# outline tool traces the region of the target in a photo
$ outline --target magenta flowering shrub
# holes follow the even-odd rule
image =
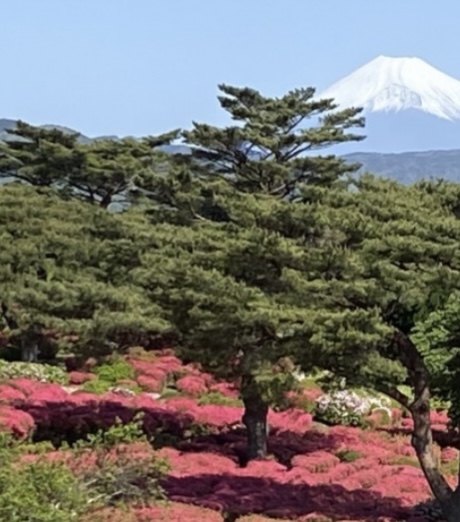
[[[315,422],[301,400],[317,400],[319,390],[303,390],[288,398],[299,401],[297,406],[279,412],[269,411],[270,434],[268,444],[270,457],[264,461],[255,461],[245,465],[243,457],[246,450],[246,433],[241,421],[243,411],[241,407],[201,403],[195,396],[200,388],[232,398],[238,398],[238,389],[227,383],[217,383],[193,365],[185,365],[170,353],[143,359],[129,358],[136,372],[135,381],[148,393],[126,396],[111,392],[99,396],[81,391],[70,393],[59,386],[19,378],[0,386],[0,426],[21,438],[33,436],[34,440],[75,441],[89,433],[112,426],[119,419],[129,423],[139,411],[143,412],[143,432],[161,439],[159,455],[168,458],[171,468],[163,483],[171,504],[131,509],[132,521],[164,520],[170,522],[188,521],[221,522],[239,517],[238,522],[264,522],[270,520],[384,522],[410,519],[413,507],[431,497],[407,435],[412,427],[411,419],[402,418],[400,410],[392,410],[393,426],[364,430],[347,426],[326,426]],[[459,451],[447,446],[440,453],[440,460],[451,484],[455,485],[457,478],[453,472]],[[432,412],[432,420],[439,433],[448,435],[448,419],[445,413]],[[166,386],[181,388],[186,396],[155,399]],[[148,452],[148,447],[133,444],[129,451],[133,459]],[[106,522],[118,520],[116,512],[107,512]],[[63,458],[63,450],[48,454],[50,458]],[[126,513],[119,520],[131,521]]]
[[[136,358],[133,354],[126,359],[135,371],[137,382],[142,389],[150,392],[161,393],[165,388],[176,389],[179,393],[193,397],[199,397],[210,392],[217,392],[226,397],[238,399],[238,390],[234,384],[223,382],[216,382],[212,375],[201,371],[200,366],[195,364],[189,364],[185,365],[175,356],[168,354],[161,354],[154,358]]]
[[[25,439],[30,437],[34,431],[35,425],[34,418],[26,412],[7,406],[0,406],[0,430],[9,432],[19,439]]]
[[[160,505],[136,510],[136,517],[137,522],[150,522],[154,521],[163,522],[223,522],[223,518],[219,512],[211,509],[202,508],[197,506],[173,502],[167,505]]]
[[[303,411],[303,410],[293,408],[282,412],[276,412],[270,411],[268,417],[268,421],[271,428],[283,431],[285,430],[300,433],[304,433],[311,427],[313,420],[312,415]]]
[[[148,375],[140,375],[137,379],[137,383],[144,391],[154,393],[161,393],[164,387],[164,378],[158,379]]]
[[[14,403],[18,401],[25,401],[26,395],[22,391],[11,386],[6,384],[2,384],[4,385],[0,385],[0,403],[5,403],[10,404]]]
[[[13,388],[23,393],[27,398],[32,394],[39,389],[43,389],[44,384],[33,381],[28,379],[20,378],[21,379],[10,380],[7,384]]]
[[[181,378],[176,382],[176,386],[178,390],[186,394],[194,397],[198,397],[208,392],[208,388],[205,381],[201,376],[195,375],[188,375]]]
[[[216,392],[226,397],[233,399],[239,399],[239,392],[236,387],[232,384],[224,382],[220,382],[222,383],[218,383],[212,384],[209,388],[209,392]]]
[[[86,382],[96,379],[96,377],[94,374],[86,372],[73,371],[69,373],[69,384],[72,385],[81,385],[85,383]]]

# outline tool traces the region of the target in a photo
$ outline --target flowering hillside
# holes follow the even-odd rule
[[[127,357],[132,371],[131,379],[123,379],[110,390],[98,395],[85,390],[86,383],[100,382],[102,372],[70,372],[69,378],[72,385],[68,386],[21,378],[6,381],[0,385],[0,424],[17,438],[56,443],[73,442],[115,425],[118,419],[127,424],[141,411],[143,432],[154,438],[154,447],[147,445],[140,450],[136,444],[129,445],[128,453],[131,461],[150,454],[169,461],[169,470],[160,482],[170,502],[142,507],[132,507],[129,518],[124,518],[115,508],[99,512],[103,520],[135,520],[141,522],[150,520],[220,522],[235,520],[239,522],[261,522],[270,520],[329,521],[346,520],[363,521],[424,520],[412,517],[414,506],[430,498],[430,492],[411,447],[408,432],[411,427],[409,420],[394,413],[389,424],[373,413],[369,416],[372,429],[324,424],[315,421],[311,414],[298,407],[270,413],[269,460],[244,463],[246,439],[241,419],[242,411],[236,390],[227,383],[218,383],[194,366],[186,365],[168,352],[154,357]],[[459,457],[456,449],[445,447],[439,454],[441,465],[452,482],[456,482],[454,465]],[[447,418],[443,413],[433,413],[433,421],[438,432],[446,432]],[[311,397],[321,396],[321,390],[313,388],[301,392]],[[65,456],[65,448],[51,454]]]

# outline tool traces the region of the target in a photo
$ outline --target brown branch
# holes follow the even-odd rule
[[[396,387],[384,384],[385,385],[378,385],[378,389],[385,394],[400,404],[409,411],[410,409],[411,402],[409,397],[403,393],[399,391]]]

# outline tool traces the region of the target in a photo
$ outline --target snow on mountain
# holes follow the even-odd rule
[[[334,98],[340,107],[363,107],[365,113],[386,112],[396,112],[408,109],[422,111],[446,120],[460,120],[460,81],[440,71],[420,58],[397,58],[380,56],[356,70],[321,93],[319,98]]]

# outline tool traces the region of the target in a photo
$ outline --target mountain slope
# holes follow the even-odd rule
[[[447,120],[460,120],[460,82],[435,68],[419,58],[393,58],[380,56],[355,71],[333,85],[320,95],[324,98],[333,98],[341,105],[345,107],[354,106],[363,107],[366,112],[384,112],[416,109]]]
[[[419,58],[393,58],[380,56],[350,74],[319,94],[318,98],[333,98],[341,108],[350,107],[362,107],[366,122],[365,132],[367,139],[359,144],[359,150],[363,152],[395,152],[456,149],[460,147],[460,81],[447,75]],[[334,153],[343,154],[357,152],[357,145],[353,143],[336,149]]]

